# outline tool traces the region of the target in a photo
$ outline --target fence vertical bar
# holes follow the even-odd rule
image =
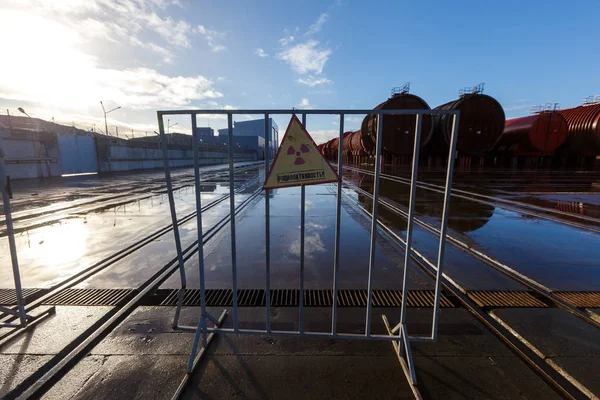
[[[444,200],[442,218],[440,230],[440,239],[438,251],[435,294],[434,301],[434,309],[432,325],[432,332],[431,336],[434,341],[437,340],[439,316],[440,312],[440,300],[441,282],[443,271],[446,235],[452,184],[454,164],[456,153],[456,146],[458,139],[459,113],[453,115],[452,133],[448,158],[448,163],[446,179],[446,185],[444,195]]]
[[[201,196],[201,186],[198,155],[198,144],[199,140],[196,129],[196,114],[192,114],[191,118],[192,126],[193,149],[194,165],[194,171],[196,203],[197,236],[198,244],[199,272],[200,293],[201,311],[201,319],[203,331],[203,346],[206,347],[206,342],[207,336],[206,331],[206,300],[205,275],[203,245],[202,205]]]
[[[304,331],[303,317],[304,305],[304,279],[305,257],[305,198],[306,194],[304,184],[301,187],[301,216],[300,239],[300,279],[299,302],[299,332],[302,334]],[[306,130],[306,113],[302,113],[302,123]]]
[[[338,287],[339,262],[340,248],[341,222],[341,210],[343,162],[342,157],[342,148],[344,128],[344,114],[340,114],[339,127],[339,141],[337,166],[338,178],[336,204],[336,223],[335,232],[334,255],[333,285],[332,316],[332,334],[336,334],[337,328],[337,309]]]
[[[365,336],[369,337],[371,330],[372,302],[372,278],[375,261],[377,226],[377,217],[381,164],[379,161],[381,157],[382,141],[382,133],[383,119],[380,113],[377,117],[377,135],[376,142],[375,165],[374,185],[371,228],[370,245],[368,284],[367,310],[366,317]]]
[[[18,255],[15,240],[14,231],[10,201],[10,196],[7,189],[7,184],[6,171],[4,161],[4,150],[0,148],[0,184],[2,193],[3,207],[6,229],[8,237],[15,288],[18,312],[20,324],[21,327],[25,327],[27,323],[27,319],[23,295],[18,262]]]
[[[228,147],[229,169],[230,202],[231,241],[232,275],[233,317],[234,329],[237,334],[238,330],[238,304],[237,281],[237,266],[236,243],[235,218],[235,207],[234,184],[234,173],[233,150],[233,129],[232,114],[228,112]]]
[[[199,266],[200,299],[201,307],[201,315],[196,330],[188,364],[187,371],[189,373],[193,372],[193,367],[200,336],[202,336],[203,348],[207,347],[206,321],[205,294],[204,260],[203,251],[203,234],[202,225],[201,200],[200,179],[198,157],[198,139],[196,129],[196,114],[191,114],[192,137],[193,159],[195,189],[196,211],[197,233],[198,246]]]
[[[413,154],[411,179],[409,203],[409,207],[407,221],[407,232],[404,265],[402,289],[402,298],[400,322],[401,324],[405,324],[406,320],[406,307],[408,291],[408,271],[412,242],[412,232],[414,216],[415,200],[417,187],[416,186],[420,145],[420,140],[422,124],[422,115],[417,114]],[[403,329],[400,329],[398,334],[399,338],[402,336]]]
[[[270,294],[270,197],[270,190],[265,189],[265,240],[266,244],[265,253],[265,294],[266,316],[266,330],[267,334],[271,334],[270,307],[271,299]],[[269,114],[265,113],[264,116],[265,153],[265,177],[269,170],[270,137],[269,122]]]
[[[163,159],[167,192],[175,242],[178,259],[181,284],[178,294],[178,300],[173,323],[173,328],[177,328],[182,304],[187,284],[181,243],[179,231],[171,178],[170,171],[168,152],[166,137],[164,131],[164,121],[161,113],[159,111],[158,118],[159,130]]]

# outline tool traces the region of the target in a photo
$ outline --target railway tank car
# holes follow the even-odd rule
[[[416,125],[416,115],[383,115],[382,140],[382,155],[402,155],[411,154],[413,150]],[[377,131],[377,115],[369,114],[363,120],[359,131],[344,133],[343,152],[344,156],[374,156]],[[430,106],[421,98],[408,92],[407,86],[401,90],[392,89],[392,95],[389,99],[375,107],[376,110],[389,109],[431,110]],[[431,115],[424,115],[421,127],[421,147],[425,146],[433,135],[433,120]],[[331,158],[337,158],[339,138],[335,138],[324,144],[322,149],[325,156]]]
[[[503,135],[495,147],[495,151],[509,153],[516,155],[523,154],[552,154],[557,149],[564,144],[567,138],[568,126],[566,119],[557,111],[549,111],[533,115],[507,120]]]
[[[457,152],[464,155],[479,155],[492,149],[501,137],[505,126],[505,113],[499,102],[492,97],[476,91],[476,92],[464,94],[457,99],[436,107],[435,110],[460,110],[460,117],[458,131]],[[435,117],[433,138],[429,153],[441,153],[449,147],[452,131],[453,115],[446,114]]]
[[[568,133],[566,143],[567,151],[584,155],[600,155],[600,103],[596,103],[557,111],[566,119],[568,127]]]
[[[387,155],[402,155],[411,154],[414,147],[414,143],[416,124],[416,115],[405,114],[407,115],[383,115],[382,142],[382,154]],[[375,107],[375,110],[396,109],[430,110],[430,106],[421,98],[415,95],[404,92],[394,93],[389,99]],[[360,131],[361,141],[367,144],[362,148],[369,149],[373,154],[377,135],[377,115],[371,114],[365,117],[362,122]],[[433,133],[433,121],[431,115],[424,115],[421,130],[421,147],[425,146],[429,141]]]

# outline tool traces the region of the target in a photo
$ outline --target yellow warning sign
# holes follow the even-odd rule
[[[321,153],[307,131],[295,115],[293,115],[277,152],[277,154],[264,184],[263,189],[270,189],[335,182],[338,182],[338,177]]]

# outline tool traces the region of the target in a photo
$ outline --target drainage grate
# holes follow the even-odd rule
[[[547,305],[536,298],[530,292],[524,291],[470,291],[468,294],[469,298],[479,305],[481,307],[497,307],[516,308],[520,307],[543,308],[548,307]]]
[[[576,307],[589,308],[596,308],[600,307],[600,292],[570,292],[558,291],[553,293],[555,296],[567,302]]]
[[[338,307],[366,307],[367,301],[367,290],[361,289],[346,289],[338,291]],[[331,307],[333,300],[333,291],[329,289],[309,289],[304,291],[304,307]],[[299,303],[299,289],[273,289],[271,293],[271,306],[282,307],[297,307]],[[238,303],[240,307],[265,307],[265,289],[239,289],[238,294]],[[402,292],[398,290],[373,290],[373,307],[400,307]],[[232,306],[232,289],[206,289],[206,296],[207,306]],[[426,290],[408,291],[408,307],[433,307],[434,291]],[[189,289],[184,292],[183,306],[200,306],[200,289]],[[173,306],[177,304],[179,290],[173,289],[162,293],[163,300],[159,305],[168,306]],[[441,299],[441,307],[453,307],[452,303],[442,294]],[[161,295],[160,291],[156,294]]]
[[[43,302],[43,304],[52,305],[86,306],[115,306],[129,299],[136,292],[131,289],[67,289],[52,296]]]
[[[15,289],[0,289],[0,305],[16,305],[16,293]],[[23,289],[23,296],[26,302],[31,301],[34,296],[38,298],[45,289],[29,288],[30,289]]]

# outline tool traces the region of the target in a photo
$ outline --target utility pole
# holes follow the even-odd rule
[[[13,134],[11,121],[9,109],[6,109],[8,118],[9,125],[9,129],[12,135],[12,132]]]
[[[105,131],[107,135],[109,135],[108,131],[107,120],[107,114],[111,113],[112,112],[121,108],[120,106],[108,111],[108,113],[105,109],[102,101],[100,101],[103,110],[105,122]],[[117,138],[118,136],[118,130],[117,132]]]

